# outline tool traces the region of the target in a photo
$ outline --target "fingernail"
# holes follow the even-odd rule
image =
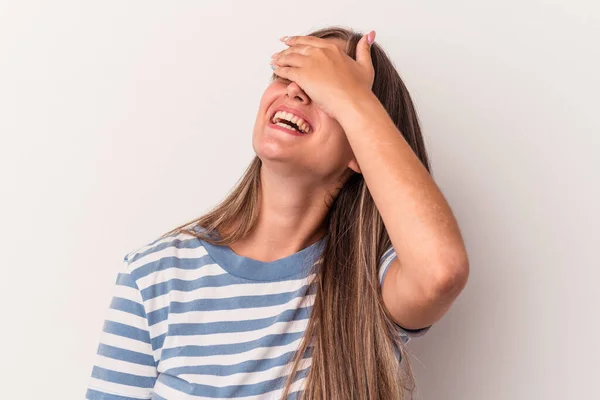
[[[367,37],[367,41],[370,46],[374,41],[375,37],[375,31],[370,31]]]
[[[280,41],[284,42],[290,37],[286,36],[284,36],[280,38]]]
[[[275,70],[276,67],[275,66],[271,64],[271,69],[274,70]]]

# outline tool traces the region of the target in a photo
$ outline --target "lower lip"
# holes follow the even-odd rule
[[[289,134],[297,136],[307,136],[307,134],[303,134],[298,131],[293,131],[291,130],[272,123],[273,122],[269,122],[269,126],[270,128],[280,130]]]

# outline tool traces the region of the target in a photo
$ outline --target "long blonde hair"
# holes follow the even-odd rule
[[[304,337],[294,357],[291,372],[288,376],[281,399],[287,399],[305,352],[312,346],[311,366],[305,380],[301,400],[385,400],[405,398],[404,390],[414,393],[415,385],[405,346],[383,304],[378,278],[378,262],[391,243],[383,222],[361,174],[355,173],[346,180],[335,199],[331,199],[330,209],[324,221],[329,237],[324,246],[320,261],[313,266],[316,284],[315,298]],[[261,159],[256,155],[229,195],[219,204],[206,214],[166,233],[161,237],[184,232],[216,245],[229,245],[245,237],[255,226],[259,212]],[[374,42],[371,51],[375,74],[372,90],[410,146],[429,172],[430,167],[417,116],[410,95],[393,64],[379,45]],[[308,34],[317,37],[347,40],[347,54],[355,59],[356,45],[363,34],[342,27],[329,27]],[[194,227],[202,227],[207,233],[200,232]],[[210,232],[219,232],[219,237],[212,236]]]

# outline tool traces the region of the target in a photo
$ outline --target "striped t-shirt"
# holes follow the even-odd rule
[[[292,255],[270,262],[264,262],[238,255],[228,246],[216,246],[187,233],[178,233],[159,239],[125,256],[114,290],[114,295],[106,317],[86,397],[91,400],[166,399],[214,400],[219,399],[278,400],[290,371],[292,358],[302,339],[314,299],[311,266],[318,261],[327,236]],[[310,366],[311,353],[307,351],[288,400],[300,394]],[[382,284],[388,266],[396,256],[392,247],[380,258],[379,279]],[[426,333],[430,328],[412,331],[398,327],[403,342]]]

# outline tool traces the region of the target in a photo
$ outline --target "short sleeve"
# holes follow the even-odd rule
[[[99,344],[86,395],[86,399],[93,400],[110,400],[151,399],[153,389],[157,375],[157,369],[152,347],[147,318],[140,291],[134,279],[128,270],[128,262],[123,260],[123,266],[118,274],[111,301],[102,330]]]
[[[380,287],[383,283],[386,274],[390,265],[397,257],[396,252],[391,245],[384,253],[380,259],[379,263],[378,272]],[[404,328],[397,324],[395,324],[402,339],[405,344],[413,337],[419,337],[425,335],[429,331],[432,326],[425,327],[420,329],[410,329]]]

